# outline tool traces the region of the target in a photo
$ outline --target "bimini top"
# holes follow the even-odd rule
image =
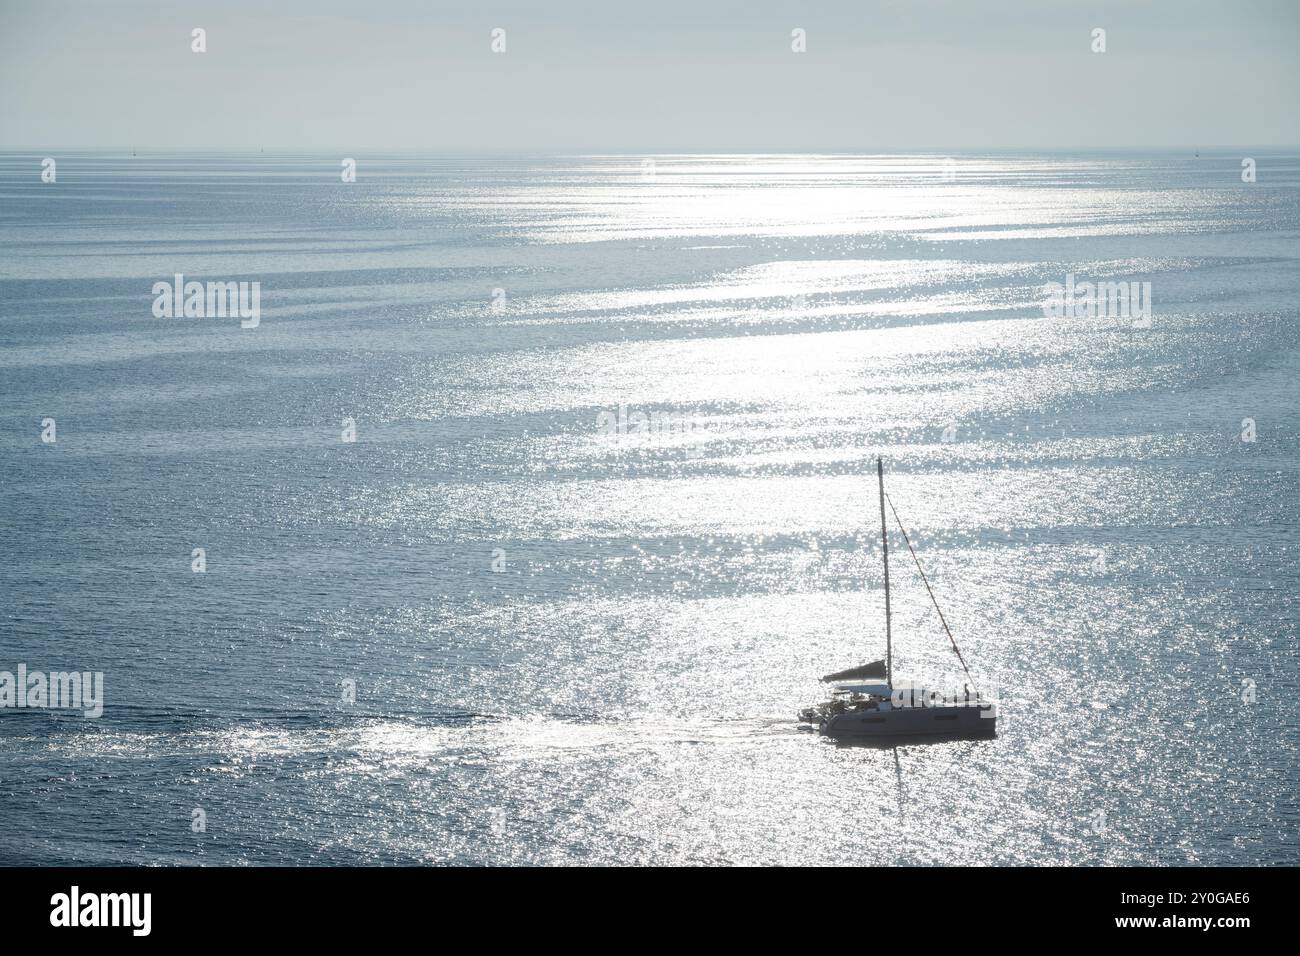
[[[835,692],[858,694],[889,698],[893,692],[888,684],[878,683],[871,684],[849,684],[837,685],[833,688]]]
[[[889,685],[882,683],[871,683],[869,684],[841,684],[834,687],[834,692],[865,695],[889,698],[896,694],[901,695],[905,702],[912,700],[920,701],[929,699],[931,691],[920,686],[907,684],[895,685],[892,689]]]

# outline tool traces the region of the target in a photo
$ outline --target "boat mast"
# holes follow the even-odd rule
[[[882,457],[877,458],[882,536],[882,549],[884,569],[886,633],[887,650],[886,665],[886,673],[887,685],[892,689],[892,644],[888,554],[888,539],[885,512],[885,499],[883,487],[883,466]]]

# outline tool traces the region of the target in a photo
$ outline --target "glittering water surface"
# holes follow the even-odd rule
[[[1242,184],[1239,157],[720,156],[364,159],[348,186],[334,157],[67,153],[53,185],[39,182],[40,155],[0,153],[0,670],[103,670],[108,691],[104,717],[0,709],[0,862],[9,863],[1296,863],[1300,846],[1297,637],[1300,159],[1258,155],[1259,182]],[[977,679],[1003,698],[998,739],[883,749],[844,748],[798,730],[792,715],[825,693],[816,676],[878,656],[884,641],[874,462],[885,455],[888,484]],[[917,577],[900,550],[894,562],[896,672],[943,687],[964,680]],[[151,285],[173,277],[262,282],[261,327],[242,331],[236,319],[153,319]],[[1127,317],[1045,317],[1043,283],[1149,280],[1155,305],[1149,329]],[[654,428],[600,427],[641,412]],[[44,417],[57,419],[57,443],[39,441]],[[207,573],[190,572],[194,547],[207,549]],[[357,442],[339,440],[346,417],[357,421]]]

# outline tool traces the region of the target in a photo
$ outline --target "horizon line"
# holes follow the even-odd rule
[[[1079,146],[1012,145],[1008,146],[920,146],[834,147],[724,147],[670,148],[547,146],[409,146],[379,145],[375,146],[341,145],[315,146],[265,145],[258,146],[75,144],[68,143],[24,144],[0,144],[0,152],[54,150],[111,150],[165,152],[259,153],[267,151],[304,153],[315,152],[340,153],[359,149],[400,153],[449,154],[485,154],[518,153],[568,155],[850,155],[916,154],[1033,152],[1044,153],[1138,152],[1161,153],[1188,152],[1229,153],[1245,149],[1300,150],[1300,143],[1210,144]]]

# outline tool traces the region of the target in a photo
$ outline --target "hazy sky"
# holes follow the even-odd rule
[[[0,146],[221,147],[629,150],[633,151],[972,148],[1258,147],[1300,144],[1300,0],[1130,0],[1068,3],[1051,0],[778,1],[760,0],[507,0],[318,0],[177,2],[0,0]],[[207,29],[207,53],[189,51],[193,27]],[[490,31],[506,29],[506,53],[492,54]],[[807,53],[791,52],[791,30],[807,31]],[[1106,29],[1107,53],[1091,52],[1094,27]]]

